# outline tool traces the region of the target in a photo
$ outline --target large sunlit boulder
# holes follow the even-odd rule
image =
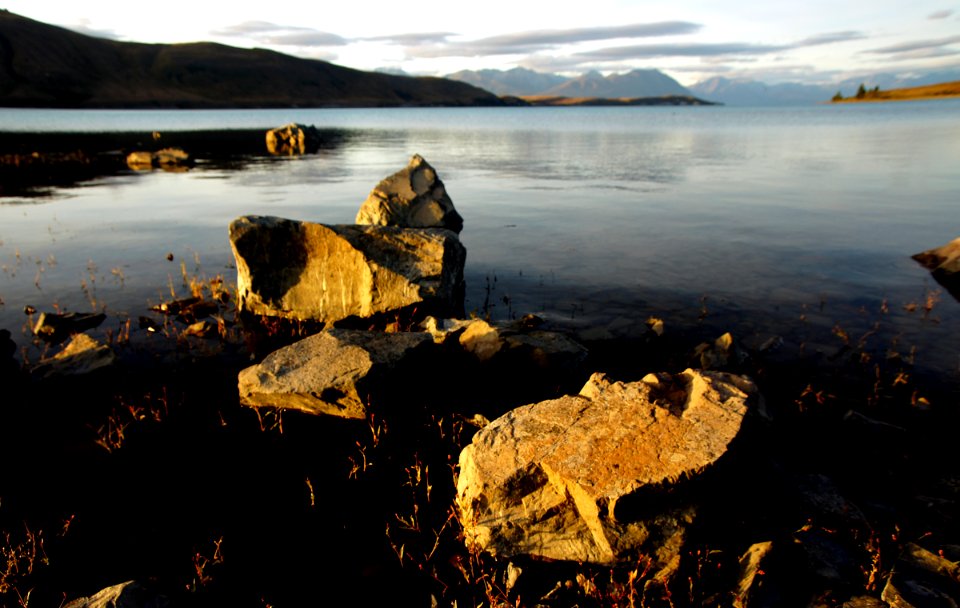
[[[730,373],[687,370],[678,374],[650,374],[636,383],[613,382],[602,374],[593,374],[578,395],[570,395],[517,408],[498,418],[477,433],[460,455],[456,497],[466,542],[497,556],[529,555],[560,560],[607,563],[636,558],[639,553],[650,556],[663,568],[677,559],[686,530],[695,513],[695,505],[669,499],[672,488],[692,482],[722,456],[738,433],[756,388],[750,380]]]
[[[230,223],[229,236],[237,267],[238,310],[243,313],[331,323],[351,317],[368,318],[380,313],[395,312],[415,307],[421,314],[459,315],[463,307],[463,274],[466,252],[455,233],[441,229],[408,229],[384,226],[328,225],[267,216],[243,216]]]

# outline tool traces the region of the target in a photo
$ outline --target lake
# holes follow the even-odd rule
[[[315,125],[330,142],[316,154],[287,158],[255,156],[229,166],[201,162],[187,172],[129,172],[54,190],[44,197],[0,197],[0,327],[11,329],[19,346],[31,342],[23,307],[67,311],[105,310],[117,319],[136,318],[151,305],[184,294],[181,272],[236,279],[226,228],[237,215],[260,214],[327,223],[350,223],[372,187],[420,153],[436,170],[465,222],[467,311],[502,320],[532,312],[592,335],[618,337],[641,331],[650,315],[664,319],[667,327],[702,327],[706,333],[728,331],[752,348],[776,336],[829,353],[838,348],[841,334],[870,341],[877,352],[916,349],[918,363],[960,377],[960,305],[909,256],[960,237],[960,100],[779,108],[678,107],[360,109],[188,111],[114,111],[0,110],[0,132],[31,131],[169,131],[204,129],[267,129],[293,122]]]

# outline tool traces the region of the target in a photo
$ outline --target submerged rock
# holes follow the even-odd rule
[[[192,166],[193,162],[189,154],[180,148],[166,148],[154,152],[146,151],[135,151],[128,154],[126,161],[129,168],[138,171],[147,171],[158,168],[168,171],[179,171],[184,170]]]
[[[440,229],[417,230],[383,226],[327,225],[266,216],[245,216],[232,221],[229,230],[231,246],[237,263],[238,310],[245,313],[330,323],[350,317],[368,318],[374,315],[416,306],[424,314],[458,315],[463,307],[463,273],[466,251],[454,233]]]
[[[321,138],[318,130],[312,125],[308,126],[295,123],[291,123],[284,126],[266,131],[265,139],[267,151],[273,155],[291,156],[315,152],[319,149]]]
[[[106,318],[105,313],[81,313],[72,312],[68,313],[41,313],[33,327],[34,334],[46,341],[55,343],[60,342],[70,335],[99,326]]]
[[[360,208],[355,220],[357,224],[363,224],[417,228],[445,228],[459,233],[463,226],[463,219],[456,211],[443,183],[438,177],[433,167],[418,154],[410,158],[408,166],[381,181],[371,192]]]
[[[896,608],[931,607],[935,606],[951,607],[960,605],[960,565],[955,561],[951,561],[914,543],[907,543],[894,566],[891,574],[881,594],[881,599]]]
[[[677,558],[686,527],[694,516],[695,508],[685,504],[656,505],[671,486],[695,477],[722,456],[737,433],[756,388],[748,378],[717,372],[687,370],[679,375],[651,374],[636,383],[611,382],[602,374],[594,374],[577,396],[568,396],[520,407],[497,419],[477,433],[460,455],[456,499],[467,543],[498,556],[531,555],[554,559],[608,563],[636,557],[638,550],[653,556],[662,568]]]
[[[324,414],[347,418],[364,419],[367,415],[370,402],[379,403],[385,394],[394,392],[403,381],[393,373],[417,365],[412,353],[434,343],[429,334],[420,332],[387,333],[340,329],[331,329],[306,338],[268,355],[260,364],[249,367],[240,372],[238,382],[241,404],[252,407],[272,407],[298,410],[313,414]],[[395,400],[398,395],[390,394]]]

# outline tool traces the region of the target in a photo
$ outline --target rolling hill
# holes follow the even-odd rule
[[[227,108],[453,106],[502,105],[498,96],[466,83],[440,78],[402,76],[356,70],[317,60],[302,59],[263,49],[243,49],[207,42],[180,44],[147,44],[95,38],[0,10],[0,107],[125,108]]]

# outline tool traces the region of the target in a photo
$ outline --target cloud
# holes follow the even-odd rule
[[[690,34],[702,29],[702,25],[683,21],[665,21],[667,22],[646,23],[617,26],[611,26],[557,30],[537,30],[496,36],[478,40],[474,44],[490,47],[527,48],[543,48],[580,42],[626,38],[638,38]]]
[[[868,37],[862,32],[851,30],[845,31],[833,32],[816,35],[806,38],[794,44],[793,47],[802,47],[815,46],[855,40],[861,40]]]
[[[890,61],[900,61],[946,57],[960,55],[960,50],[955,50],[937,47],[935,48],[922,48],[908,51],[896,54],[887,58]]]
[[[957,43],[960,43],[960,36],[951,36],[951,37],[935,39],[915,41],[873,49],[865,52],[876,54],[895,54],[912,52],[924,49],[933,49],[942,47]]]
[[[220,37],[241,37],[255,39],[258,43],[282,46],[342,46],[348,44],[348,40],[335,34],[324,32],[310,28],[284,26],[264,21],[249,21],[216,30],[210,33]]]
[[[764,44],[739,42],[717,43],[670,43],[621,46],[582,52],[576,55],[603,61],[616,61],[630,59],[678,57],[754,56],[771,54],[799,48],[822,45],[861,39],[866,37],[862,32],[849,30],[815,35],[796,42],[784,44]]]
[[[409,56],[425,58],[432,57],[461,57],[524,54],[582,42],[628,38],[639,38],[678,35],[693,33],[701,29],[701,24],[683,21],[668,21],[664,22],[644,23],[617,26],[526,31],[461,42],[456,41],[424,46],[411,46],[406,49]]]
[[[954,11],[950,9],[945,9],[936,11],[928,15],[927,19],[934,20],[945,19],[953,15]]]
[[[767,45],[733,42],[735,43],[674,43],[612,47],[577,53],[578,56],[607,61],[615,60],[668,57],[678,57],[736,55],[744,54],[748,55],[765,54],[782,51],[791,48],[787,45]]]
[[[120,40],[123,38],[111,29],[100,29],[91,27],[91,21],[88,19],[82,19],[77,24],[66,26],[69,29],[75,32],[89,36],[114,40]]]
[[[426,32],[422,33],[414,33],[358,38],[357,41],[371,41],[384,42],[388,44],[404,45],[411,46],[430,44],[438,44],[446,42],[449,38],[458,35],[451,32]]]

